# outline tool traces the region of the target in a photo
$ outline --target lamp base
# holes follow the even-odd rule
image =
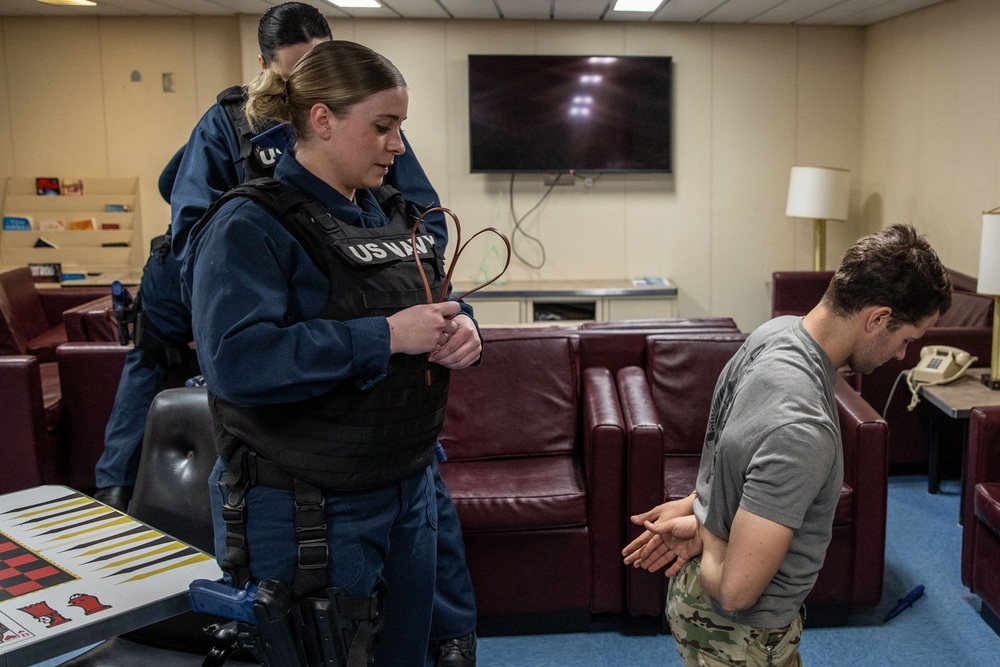
[[[986,373],[981,375],[981,382],[991,390],[1000,390],[1000,378],[992,378],[990,374]]]

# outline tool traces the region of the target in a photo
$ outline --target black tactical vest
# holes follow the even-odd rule
[[[261,121],[261,125],[256,130],[250,126],[244,111],[247,98],[245,89],[240,86],[232,86],[219,93],[216,101],[227,114],[239,138],[240,148],[240,161],[243,166],[243,183],[254,179],[273,176],[278,159],[281,153],[280,149],[253,144],[252,137],[278,124],[272,121]]]
[[[294,476],[329,490],[356,490],[385,486],[425,467],[432,461],[436,440],[444,420],[449,377],[447,368],[427,362],[427,355],[393,354],[385,377],[369,389],[360,389],[349,379],[324,394],[301,402],[246,408],[210,395],[220,454],[226,460],[243,445]],[[438,294],[444,279],[443,251],[420,223],[415,244],[411,244],[411,229],[420,211],[387,185],[374,192],[391,222],[380,228],[359,228],[337,220],[311,198],[272,179],[261,179],[230,190],[201,220],[205,223],[222,203],[235,197],[248,197],[268,207],[331,279],[331,293],[321,317],[342,320],[368,316],[386,316],[413,305],[426,303],[425,291],[413,255],[420,256],[433,294]]]

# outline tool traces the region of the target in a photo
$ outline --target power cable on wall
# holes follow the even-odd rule
[[[517,216],[514,206],[514,186],[515,176],[512,172],[509,189],[509,203],[513,229],[510,240],[512,253],[520,261],[530,268],[538,270],[544,266],[546,259],[546,254],[544,246],[540,240],[522,229],[521,225],[525,219],[543,203],[546,198],[550,195],[559,179],[555,179],[536,204],[520,217]],[[541,254],[541,261],[537,264],[533,264],[524,258],[517,249],[517,239],[519,233],[536,244]]]

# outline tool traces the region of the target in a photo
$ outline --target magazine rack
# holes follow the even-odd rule
[[[139,219],[138,177],[108,178],[83,178],[82,194],[36,194],[37,180],[31,177],[11,177],[6,180],[3,205],[3,217],[28,219],[30,230],[17,231],[6,229],[0,231],[0,269],[4,270],[35,263],[60,263],[64,278],[83,278],[99,275],[125,275],[140,272],[146,255],[142,252],[141,231],[136,223]]]

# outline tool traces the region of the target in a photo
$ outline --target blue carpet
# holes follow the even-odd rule
[[[845,627],[805,629],[801,650],[804,664],[810,667],[840,667],[847,665],[911,666],[916,665],[1000,665],[1000,639],[979,616],[979,597],[970,593],[960,580],[961,528],[959,524],[959,482],[945,480],[941,495],[928,495],[925,476],[890,477],[889,485],[885,583],[882,604],[853,614]],[[480,638],[478,663],[484,667],[613,667],[618,665],[681,666],[670,635],[627,636],[619,632],[595,632],[571,634]],[[918,584],[926,586],[924,596],[901,614],[883,625],[882,618],[897,602]]]
[[[801,650],[804,664],[810,667],[841,667],[845,665],[877,665],[881,667],[924,665],[944,665],[979,666],[1000,664],[1000,639],[979,616],[979,598],[962,585],[960,577],[961,532],[959,524],[959,482],[945,480],[941,495],[928,495],[925,476],[891,477],[889,483],[885,586],[881,605],[852,614],[846,627],[805,629]],[[611,667],[631,665],[672,667],[682,665],[669,634],[627,634],[617,631],[595,631],[587,633],[481,637],[478,652],[480,667]],[[883,625],[884,614],[918,584],[926,586],[924,596],[901,614]],[[43,664],[47,667],[63,661],[55,660]]]

